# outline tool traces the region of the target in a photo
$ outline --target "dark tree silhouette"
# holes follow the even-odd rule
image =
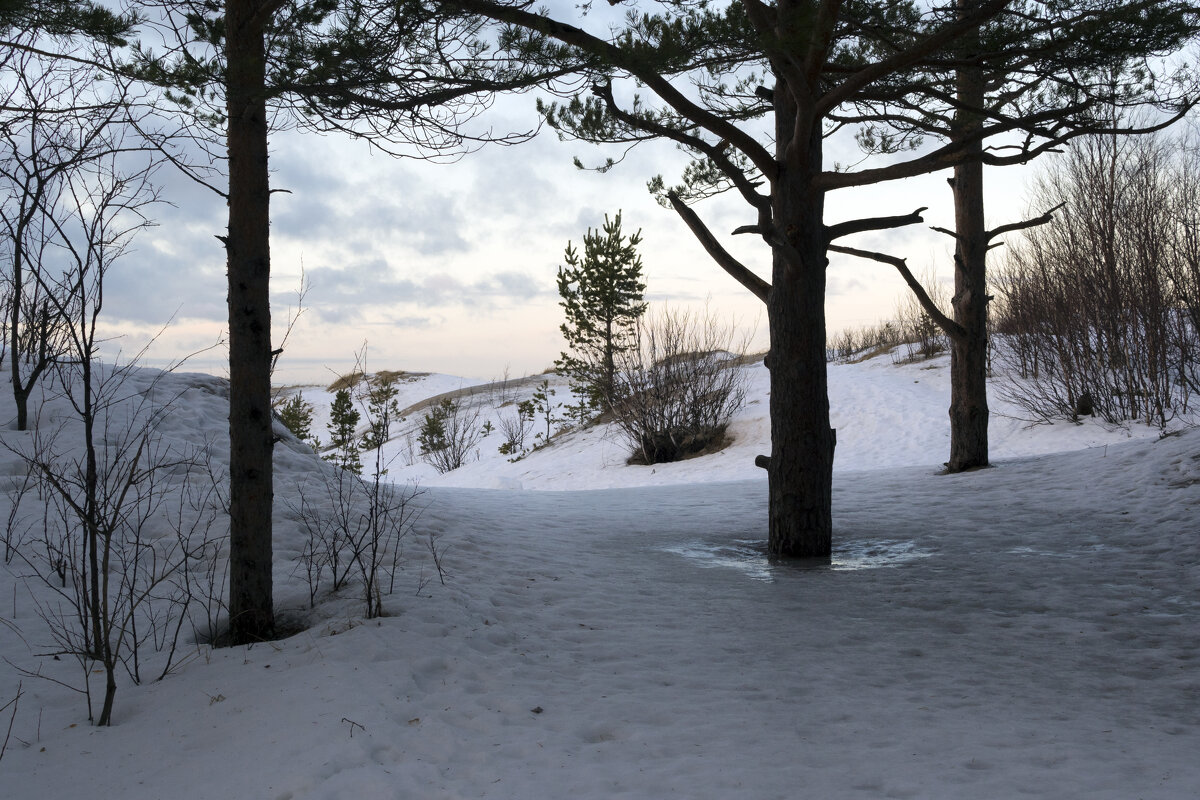
[[[958,135],[933,146],[905,149],[905,132],[935,85],[929,68],[971,44],[985,27],[1013,21],[1049,26],[1057,24],[1046,9],[1063,5],[985,0],[976,3],[844,2],[837,0],[742,0],[717,9],[683,0],[660,2],[661,13],[628,12],[624,26],[597,34],[531,9],[526,3],[495,0],[454,0],[450,5],[507,23],[512,47],[550,62],[563,48],[584,58],[591,93],[544,109],[547,121],[562,133],[590,142],[631,144],[651,139],[671,140],[696,156],[679,186],[670,187],[660,178],[651,183],[663,202],[675,210],[719,265],[766,303],[770,336],[772,454],[761,460],[769,474],[769,551],[782,556],[829,556],[832,542],[832,469],[835,438],[830,426],[825,357],[825,277],[828,253],[844,237],[921,222],[921,212],[827,223],[823,206],[828,193],[916,176],[984,160],[992,164],[1020,163],[1061,143],[1047,120],[989,113],[952,96],[945,99],[963,122]],[[719,191],[734,191],[749,204],[754,220],[734,232],[758,235],[771,252],[772,268],[769,282],[735,259],[689,204]],[[859,168],[827,167],[824,138],[840,131],[856,133],[869,149],[886,150],[892,158]],[[993,136],[1022,133],[1008,152],[980,152],[980,144]],[[917,110],[898,117],[900,135],[893,134],[892,115],[899,107]]]
[[[269,297],[270,253],[269,228],[271,187],[268,166],[268,138],[271,125],[293,124],[310,130],[350,133],[388,151],[430,156],[461,151],[473,142],[463,127],[497,91],[517,91],[539,85],[567,71],[558,65],[547,69],[493,56],[477,21],[444,14],[416,0],[335,0],[312,3],[287,0],[226,0],[223,9],[208,2],[163,3],[176,23],[170,31],[175,40],[164,55],[141,48],[139,75],[166,87],[224,140],[227,148],[229,228],[222,240],[227,252],[230,360],[231,520],[230,614],[232,642],[243,643],[269,638],[274,632],[271,573],[272,497],[270,375],[273,354]],[[524,136],[487,136],[490,140],[515,141]]]

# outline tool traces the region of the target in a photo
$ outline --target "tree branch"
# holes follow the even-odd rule
[[[689,228],[714,261],[735,279],[765,303],[771,287],[769,283],[765,281],[735,259],[717,240],[692,209],[685,204],[674,192],[668,192],[667,196],[673,208]]]
[[[492,19],[521,27],[555,39],[627,72],[641,81],[679,114],[710,131],[720,138],[728,141],[742,151],[768,180],[775,180],[776,163],[770,152],[745,131],[693,102],[671,84],[652,63],[638,63],[637,57],[608,42],[574,26],[520,8],[505,6],[486,0],[451,0],[449,4]]]
[[[814,113],[816,118],[822,118],[838,106],[851,100],[858,92],[883,77],[894,74],[954,41],[964,32],[1001,13],[1008,4],[1007,0],[989,0],[976,5],[972,11],[911,46],[890,57],[872,63],[835,86],[820,99]]]
[[[868,251],[837,245],[830,245],[828,249],[833,252],[844,254],[892,265],[898,270],[924,310],[948,335],[957,340],[963,340],[966,336],[965,328],[944,314],[932,300],[924,288],[912,273],[904,259],[878,252]]]
[[[812,32],[802,69],[809,86],[814,87],[819,84],[821,72],[828,60],[829,52],[833,42],[841,5],[840,0],[822,0],[817,10],[815,21],[812,27]]]
[[[801,255],[791,243],[777,231],[767,214],[760,214],[760,223],[740,226],[733,231],[731,235],[752,234],[759,235],[771,248],[784,255],[785,259],[797,264],[803,260]]]
[[[997,237],[1014,231],[1023,230],[1043,225],[1052,221],[1054,213],[1065,206],[1065,202],[1052,208],[1038,217],[1025,220],[1025,221],[1006,224],[986,232],[985,237],[988,242]]]
[[[928,207],[921,207],[910,214],[885,217],[866,218],[848,221],[826,227],[826,241],[831,242],[839,238],[861,232],[890,229],[923,222],[922,214]]]
[[[725,154],[725,140],[715,146],[696,136],[649,119],[639,118],[619,107],[612,92],[611,82],[593,86],[593,94],[603,101],[611,114],[632,128],[673,141],[705,154],[722,172],[751,206],[760,210],[769,208],[769,199],[756,192],[755,185]]]

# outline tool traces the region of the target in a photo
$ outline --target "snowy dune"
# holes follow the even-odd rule
[[[307,588],[293,570],[300,543],[292,510],[320,469],[303,447],[288,443],[277,451],[276,601],[311,627],[286,641],[219,651],[203,647],[164,681],[120,688],[113,728],[88,728],[80,698],[54,683],[27,678],[8,749],[0,763],[0,798],[67,797],[88,789],[123,798],[513,798],[595,800],[602,798],[1195,798],[1200,787],[1200,430],[1158,439],[1156,430],[1079,425],[1034,426],[1002,415],[992,422],[997,468],[956,476],[936,475],[947,450],[945,360],[899,367],[884,358],[831,368],[831,397],[839,435],[832,565],[777,564],[764,557],[765,479],[749,462],[766,448],[765,374],[748,367],[752,401],[733,425],[734,444],[721,453],[666,467],[628,467],[618,438],[602,430],[574,434],[513,464],[494,452],[498,439],[482,440],[479,461],[440,477],[420,462],[409,466],[397,441],[389,478],[422,480],[420,534],[441,533],[449,581],[417,589],[429,566],[414,547],[402,590],[384,599],[390,616],[366,622],[354,597],[332,597],[307,613]],[[1,614],[21,630],[0,626],[0,648],[15,665],[75,681],[69,666],[34,657],[46,641],[23,584],[13,572],[0,571]],[[179,399],[168,430],[181,441],[221,443],[225,422],[218,384],[175,374],[154,390]],[[417,398],[457,388],[446,376],[431,376],[406,389]],[[15,693],[19,675],[0,664],[0,705]],[[21,464],[0,450],[4,475],[17,476]]]
[[[497,430],[479,441],[475,461],[442,476],[420,458],[415,442],[423,413],[419,408],[409,415],[383,453],[391,480],[431,486],[549,490],[597,489],[763,479],[764,473],[752,463],[756,454],[769,452],[768,373],[761,363],[746,368],[747,402],[730,427],[731,446],[705,458],[649,467],[627,465],[628,445],[614,428],[603,426],[573,433],[513,464],[498,452],[500,417],[514,413],[514,401],[531,396],[536,378],[510,382],[515,388],[480,391],[463,399],[464,406],[479,412],[478,425],[490,421]],[[905,465],[939,470],[949,455],[949,358],[944,356],[923,362],[897,365],[888,354],[858,364],[831,364],[829,375],[832,423],[839,433],[834,471],[885,470]],[[993,394],[990,433],[994,461],[1107,445],[1137,438],[1157,438],[1158,429],[1136,424],[1126,427],[1107,426],[1093,421],[1033,425],[1020,410]],[[464,380],[436,374],[422,375],[400,383],[399,406],[406,408],[417,404],[419,398],[471,388]],[[334,394],[318,386],[296,387],[316,408],[312,432],[327,442],[328,408]],[[572,403],[566,380],[547,374],[557,403]]]

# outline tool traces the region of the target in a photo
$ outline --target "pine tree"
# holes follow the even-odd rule
[[[695,157],[674,187],[659,175],[648,183],[660,202],[674,210],[717,264],[765,304],[772,348],[765,362],[770,374],[771,455],[755,461],[768,472],[768,552],[785,557],[828,557],[832,550],[832,491],[835,436],[830,419],[826,354],[825,303],[830,252],[875,255],[837,243],[839,239],[921,223],[923,208],[907,214],[826,220],[826,201],[833,193],[916,177],[976,162],[994,166],[1018,164],[1060,147],[1078,133],[1077,121],[1108,93],[1089,53],[1138,35],[1144,15],[1168,14],[1190,38],[1199,25],[1193,4],[1152,0],[1045,2],[942,0],[934,3],[788,0],[711,3],[670,0],[630,10],[619,30],[570,15],[553,18],[519,0],[451,0],[456,7],[526,31],[512,40],[552,64],[559,53],[591,59],[577,74],[580,88],[569,101],[540,105],[547,123],[563,137],[627,148],[643,141],[668,139]],[[722,191],[745,200],[749,219],[732,233],[757,236],[770,257],[769,280],[729,251],[692,205]],[[998,104],[986,107],[938,78],[948,72],[969,73],[986,62],[1003,59],[1014,68],[992,83]],[[881,158],[848,165],[834,161],[824,139],[838,130]],[[1000,51],[972,46],[985,27],[1028,26],[1029,35]],[[1126,55],[1172,53],[1183,40],[1140,40]],[[922,147],[923,138],[952,117],[957,126],[946,141]],[[956,289],[957,309],[969,298],[986,308],[986,288]],[[1082,64],[1061,59],[1041,60],[1047,49],[1089,54]],[[903,259],[876,254],[901,267]],[[1129,18],[1131,30],[1112,23]],[[965,229],[955,236],[979,240]],[[995,136],[1004,144],[983,144]]]
[[[479,19],[449,13],[438,4],[399,0],[333,0],[310,3],[252,0],[174,0],[153,4],[180,43],[161,58],[148,47],[137,47],[137,74],[161,86],[194,122],[214,127],[223,136],[226,151],[228,232],[220,237],[227,254],[230,381],[230,545],[229,612],[232,644],[247,644],[272,637],[274,628],[272,597],[272,484],[270,420],[271,323],[270,318],[270,207],[269,132],[272,124],[363,137],[386,153],[430,156],[466,152],[475,141],[519,142],[525,135],[459,130],[501,91],[522,91],[551,82],[562,72],[556,64],[547,69],[493,53]]]
[[[556,365],[557,370],[571,379],[571,389],[589,406],[606,410],[611,407],[616,391],[616,357],[634,346],[636,321],[646,310],[643,294],[646,286],[642,279],[642,260],[635,250],[642,240],[640,230],[626,238],[621,229],[622,218],[619,211],[611,221],[606,214],[602,231],[589,229],[584,239],[584,251],[582,257],[569,241],[564,256],[566,264],[558,270],[558,288],[567,321],[560,328],[571,352],[562,354]]]
[[[393,376],[384,375],[377,378],[375,384],[370,386],[366,399],[367,403],[368,430],[362,435],[361,446],[364,451],[376,450],[384,445],[389,439],[392,425],[403,421],[396,398],[399,391]]]
[[[421,455],[435,454],[448,448],[450,444],[447,440],[446,421],[454,412],[455,408],[453,401],[445,397],[439,404],[433,405],[425,415],[419,431],[418,439]]]
[[[318,440],[312,435],[311,426],[314,409],[312,405],[304,399],[302,393],[298,392],[286,401],[277,405],[277,412],[282,423],[299,439],[315,447],[319,446]]]
[[[348,389],[341,389],[336,394],[330,410],[330,421],[327,426],[330,434],[332,451],[323,457],[342,468],[361,475],[362,467],[359,455],[359,441],[356,435],[356,428],[361,416],[359,411],[355,409]]]

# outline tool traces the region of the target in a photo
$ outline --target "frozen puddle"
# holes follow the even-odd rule
[[[678,555],[703,568],[730,568],[741,572],[750,579],[771,582],[782,572],[798,569],[846,571],[892,567],[930,556],[930,552],[919,548],[910,540],[886,540],[867,542],[835,542],[831,559],[789,560],[770,558],[761,540],[734,540],[723,544],[696,541],[660,548],[661,551]]]
[[[769,582],[775,580],[776,566],[771,563],[761,542],[753,540],[735,540],[731,543],[716,545],[699,541],[686,542],[678,545],[661,548],[661,551],[682,556],[698,566],[707,568],[720,567],[731,568],[741,572],[751,579]]]

